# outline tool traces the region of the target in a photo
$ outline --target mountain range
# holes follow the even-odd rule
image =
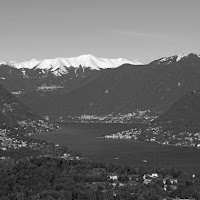
[[[191,91],[196,90],[200,90],[200,55],[191,53],[162,58],[145,65],[138,62],[131,61],[124,59],[107,59],[97,58],[91,55],[85,55],[74,58],[60,58],[43,60],[43,61],[32,60],[28,62],[14,63],[2,63],[0,67],[0,81],[6,88],[34,111],[44,116],[48,116],[56,118],[68,119],[69,116],[81,116],[85,115],[102,116],[107,116],[111,115],[120,117],[128,114],[134,117],[136,112],[142,112],[147,111],[161,113],[168,110],[173,103],[179,100],[182,96]]]
[[[64,74],[68,73],[68,68],[72,67],[76,69],[80,67],[80,65],[83,69],[88,68],[89,68],[93,70],[97,70],[111,68],[116,68],[122,65],[123,64],[127,63],[135,65],[139,65],[142,64],[138,61],[132,61],[122,58],[113,59],[99,58],[93,56],[93,55],[88,54],[86,55],[82,55],[77,57],[65,58],[46,59],[41,61],[34,59],[29,60],[31,61],[19,62],[7,62],[9,63],[4,62],[1,64],[7,64],[14,67],[14,68],[21,69],[25,68],[26,69],[35,69],[33,70],[39,69],[43,70],[43,74],[45,70],[46,71],[50,71],[56,76],[60,76]]]

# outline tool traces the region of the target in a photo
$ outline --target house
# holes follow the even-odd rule
[[[117,184],[118,183],[112,183],[111,185],[115,188]]]
[[[163,184],[166,184],[167,180],[169,180],[169,182],[173,185],[178,183],[178,180],[177,179],[172,177],[173,176],[166,176],[163,180]]]
[[[150,183],[151,183],[152,180],[150,179],[145,179],[143,182],[143,184],[148,185]]]
[[[143,179],[151,179],[158,178],[158,174],[157,173],[153,173],[151,174],[144,174]]]
[[[158,178],[158,174],[157,173],[153,173],[149,176],[152,178]]]
[[[116,175],[109,175],[108,178],[112,180],[118,180],[118,176]]]

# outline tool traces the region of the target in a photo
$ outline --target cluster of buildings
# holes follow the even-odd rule
[[[162,126],[158,126],[154,127],[150,127],[141,129],[142,128],[138,128],[127,130],[104,136],[104,138],[109,139],[131,139],[144,141],[149,142],[153,142],[164,145],[183,146],[193,147],[200,148],[200,133],[193,133],[186,131],[182,132],[168,131],[164,130]]]
[[[42,148],[42,144],[37,142],[33,140],[27,140],[23,139],[17,135],[15,136],[8,134],[9,133],[5,130],[1,130],[0,128],[0,149],[4,151],[6,151],[10,149],[14,149],[27,148],[34,150],[40,150]]]
[[[4,129],[0,129],[0,150],[6,151],[11,150],[25,148],[23,149],[31,150],[40,151],[40,155],[39,153],[38,157],[45,157],[58,158],[62,158],[66,160],[81,160],[85,158],[77,155],[73,155],[69,153],[68,153],[61,147],[57,144],[48,144],[44,142],[40,141],[37,141],[33,139],[27,140],[24,138],[25,139],[21,139],[21,137],[17,135],[15,137],[11,135],[9,135],[8,131]],[[2,156],[4,157],[0,157],[1,160],[4,160],[10,157]],[[57,153],[60,152],[62,153]]]
[[[164,145],[182,146],[195,147],[200,148],[200,133],[196,133],[187,131],[180,132],[176,131],[170,131],[164,130],[164,128],[160,126],[156,126],[158,127],[150,127],[147,129],[142,133],[145,137],[144,141],[156,142],[157,143]]]
[[[136,110],[135,112],[126,114],[122,114],[120,113],[116,115],[112,114],[106,115],[105,116],[91,115],[71,116],[68,116],[65,120],[69,122],[89,123],[124,123],[143,122],[148,122],[153,120],[158,117],[157,116],[154,112],[153,114],[150,110],[139,111],[141,110]]]
[[[140,136],[141,132],[141,129],[129,129],[131,130],[127,130],[113,134],[104,136],[104,138],[109,139],[134,139],[136,140],[139,134]]]
[[[48,121],[40,120],[37,121],[33,120],[22,120],[24,121],[19,121],[17,122],[19,126],[23,128],[25,130],[26,130],[27,134],[24,135],[29,136],[31,136],[37,134],[39,134],[43,132],[48,132],[52,131],[56,129],[58,129],[61,127],[58,125],[53,124],[46,122]]]
[[[65,153],[60,157],[66,160],[81,160],[85,158],[80,156],[75,155],[77,156],[74,156],[68,153]]]
[[[157,180],[161,179],[161,180],[163,184],[163,190],[166,191],[172,191],[177,189],[178,181],[178,179],[173,177],[174,176],[167,175],[163,178],[160,178],[158,174],[157,173],[154,173],[150,174],[144,174],[143,177],[143,184],[147,185],[151,183],[156,181]]]
[[[65,88],[61,86],[54,85],[46,86],[48,85],[43,85],[39,87],[38,86],[36,90],[39,91],[45,91],[43,92],[50,91],[54,91],[55,90]]]
[[[92,183],[88,185],[94,189],[100,187],[102,188],[102,191],[106,191],[105,192],[111,189],[113,191],[113,195],[114,197],[119,189],[119,188],[124,187],[129,188],[136,187],[142,184],[147,186],[147,188],[149,184],[158,184],[155,182],[159,182],[160,186],[163,190],[163,192],[171,192],[178,189],[178,179],[170,175],[163,176],[157,173],[153,172],[154,173],[145,174],[141,175],[137,174],[127,175],[127,179],[125,180],[121,180],[120,176],[122,175],[114,173],[109,173],[107,174],[108,182],[107,184],[105,181],[96,182],[92,182]],[[191,176],[194,178],[195,175]],[[107,186],[105,185],[108,184]],[[181,198],[176,198],[179,199]]]
[[[0,129],[0,149],[5,151],[11,148],[16,149],[22,148],[23,147],[27,147],[27,142],[16,138],[11,136],[8,136],[8,131],[5,129],[1,130],[3,129]]]

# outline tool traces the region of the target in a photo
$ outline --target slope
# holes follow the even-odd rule
[[[175,130],[184,131],[200,131],[200,122],[199,124],[200,118],[200,91],[193,91],[186,94],[178,101],[173,104],[170,109],[157,118],[153,123],[160,124],[167,126],[171,129]]]
[[[43,131],[48,131],[54,128],[56,126],[50,123],[49,123],[44,119],[39,116],[33,112],[14,96],[7,91],[1,84],[0,86],[0,129],[15,132],[19,134],[26,134],[30,135],[33,134],[37,134]]]

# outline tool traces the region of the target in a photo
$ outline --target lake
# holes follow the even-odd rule
[[[200,172],[200,149],[193,148],[179,147],[165,146],[153,143],[139,141],[129,140],[123,140],[101,139],[97,138],[100,136],[111,133],[115,133],[118,131],[126,130],[138,126],[133,124],[85,124],[67,123],[63,124],[62,129],[56,132],[48,133],[34,136],[34,138],[51,142],[69,147],[72,151],[80,152],[84,156],[102,161],[122,163],[132,165],[148,165],[168,167],[173,167],[187,171],[192,172]],[[145,159],[148,162],[144,162]]]

